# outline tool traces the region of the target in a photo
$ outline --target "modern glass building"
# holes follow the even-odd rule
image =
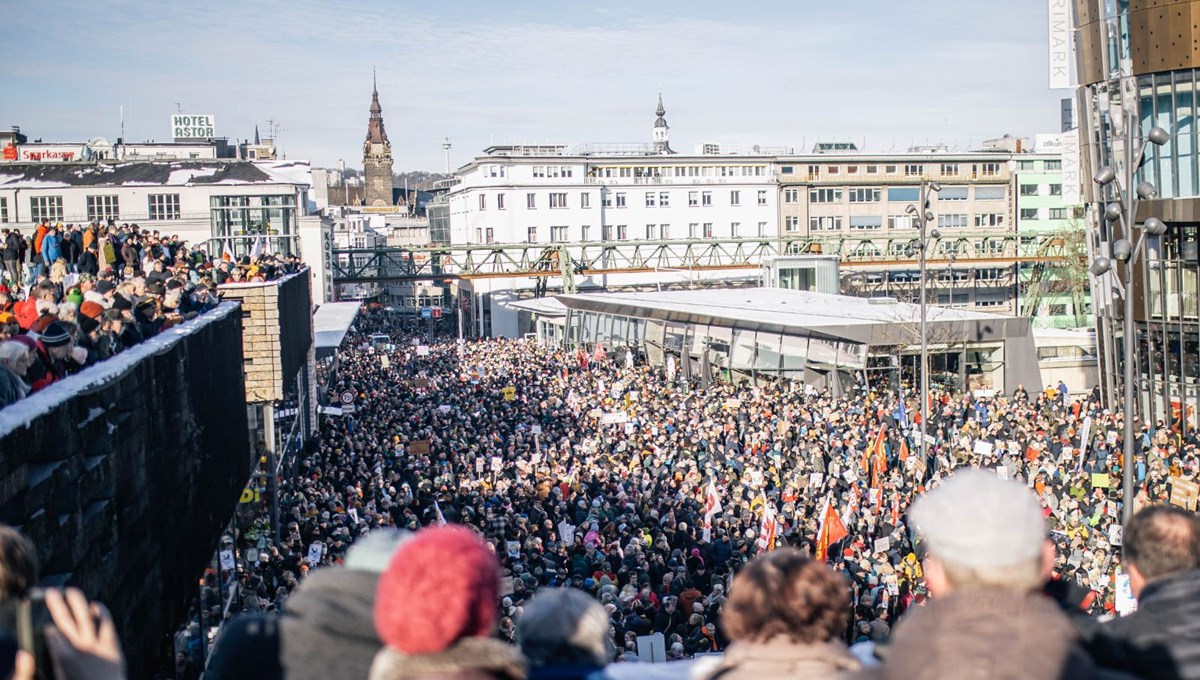
[[[1197,84],[1200,65],[1200,0],[1074,0],[1076,60],[1079,88],[1082,171],[1091,177],[1101,166],[1113,166],[1122,177],[1127,140],[1137,146],[1154,125],[1171,133],[1164,146],[1147,145],[1146,159],[1133,183],[1146,179],[1157,188],[1158,196],[1140,202],[1136,222],[1155,216],[1169,227],[1165,236],[1146,238],[1145,253],[1134,265],[1131,295],[1134,299],[1135,355],[1141,358],[1134,375],[1143,419],[1172,423],[1183,418],[1194,427],[1200,403],[1200,298],[1197,294],[1200,227],[1200,148],[1196,138]],[[1093,285],[1106,394],[1115,395],[1121,390],[1122,325],[1123,267],[1118,266]],[[1103,219],[1104,204],[1116,200],[1114,188],[1088,183],[1084,190],[1088,206],[1089,244],[1093,255],[1110,255],[1109,244],[1122,237],[1136,242],[1137,233],[1123,234],[1122,225]],[[1126,132],[1126,107],[1133,107],[1136,128]]]

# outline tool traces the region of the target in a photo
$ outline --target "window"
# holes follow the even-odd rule
[[[922,166],[917,164],[906,164],[904,167],[904,172],[905,176],[922,176]]]
[[[486,211],[486,195],[481,193],[478,198],[479,208],[480,211]]]
[[[114,220],[119,219],[119,213],[118,196],[114,195],[103,195],[99,196],[87,196],[87,208],[88,220],[94,222],[101,222],[110,219]]]
[[[979,165],[979,174],[983,176],[995,176],[1000,174],[1001,167],[1001,163],[984,163]]]
[[[937,193],[937,199],[939,202],[952,201],[965,201],[968,197],[968,187],[964,186],[944,186],[941,191]]]
[[[885,173],[890,174],[896,174],[898,166],[894,165],[885,165]]]
[[[645,240],[656,240],[658,237],[657,226],[654,224],[647,224],[645,228]]]
[[[902,215],[893,215],[888,217],[888,229],[905,229],[914,228],[917,226],[914,218],[909,215],[906,214]]]
[[[590,225],[581,225],[581,241],[585,242],[590,240]]]
[[[669,192],[659,192],[659,207],[669,207]]]
[[[497,209],[499,210],[505,210],[505,194],[500,193],[496,195]]]
[[[785,216],[785,230],[789,232],[793,232],[799,229],[799,216]]]
[[[872,230],[882,228],[883,221],[881,216],[851,216],[849,220],[851,230]]]
[[[180,194],[150,194],[148,197],[148,215],[150,220],[171,220],[180,219]]]
[[[492,244],[495,242],[494,235],[494,228],[486,228],[485,231],[486,244]]]
[[[1018,170],[1025,171],[1031,171],[1035,169],[1035,161],[1029,160],[1020,160],[1017,164]]]
[[[939,227],[946,228],[966,228],[968,225],[968,217],[966,213],[960,214],[944,214],[937,217],[936,222]]]
[[[694,239],[698,237],[699,223],[690,223],[688,229],[688,238]]]
[[[623,192],[618,192],[616,195],[616,208],[622,208],[626,207],[626,194]]]
[[[974,223],[976,227],[998,227],[1003,226],[1003,215],[999,213],[979,213],[975,215]]]
[[[1020,210],[1020,220],[1039,220],[1038,208],[1024,208]]]
[[[842,228],[842,217],[810,217],[810,231],[832,231],[836,230],[840,231]]]
[[[713,223],[703,223],[703,238],[713,238]]]
[[[827,167],[827,174],[834,175],[839,174],[840,170],[840,166],[832,165]]]
[[[888,189],[888,200],[894,202],[917,202],[920,198],[920,191],[919,187],[893,187]]]
[[[558,243],[566,242],[568,239],[568,226],[550,226],[550,236],[551,242]]]
[[[7,197],[0,197],[0,223],[7,223],[9,220],[8,214]]]
[[[853,188],[849,190],[849,202],[853,203],[879,202],[881,195],[881,190],[878,188]]]
[[[800,189],[796,188],[789,188],[784,190],[784,201],[788,204],[795,204],[799,202]]]
[[[781,166],[781,174],[794,174],[794,166]]]
[[[645,207],[655,207],[657,203],[656,202],[657,195],[656,192],[645,192]]]
[[[622,241],[627,240],[628,236],[627,225],[617,225],[617,240]]]
[[[557,193],[550,193],[550,208],[554,209],[557,208],[567,208],[567,195],[565,192]]]
[[[975,189],[975,200],[1005,200],[1006,188],[1002,186],[977,186]]]
[[[697,207],[699,204],[699,191],[690,191],[688,195],[688,203],[689,207]]]
[[[1056,220],[1067,219],[1068,215],[1068,209],[1064,208],[1049,208],[1049,219]]]
[[[768,223],[764,221],[760,221],[758,224],[757,235],[761,237],[767,235],[767,229]]]
[[[712,207],[712,191],[703,191],[701,196],[702,202],[702,207]]]
[[[538,242],[538,227],[527,227],[527,243],[534,243]]]
[[[819,176],[820,170],[820,165],[809,165],[807,168],[807,174],[811,177],[815,177]]]
[[[1019,190],[1020,196],[1037,196],[1039,188],[1038,184],[1021,184]]]
[[[545,168],[544,166],[532,166],[532,174],[534,178],[542,178],[546,177]]]
[[[488,176],[494,178],[498,177],[502,178],[505,177],[505,166],[499,165],[488,165]]]
[[[878,165],[866,165],[866,174],[878,174]]]
[[[975,306],[979,308],[994,307],[1000,307],[1006,304],[1005,291],[981,291],[976,294]]]
[[[740,206],[740,191],[736,190],[730,191],[730,206]]]
[[[853,165],[847,166],[846,170],[847,174],[857,174],[860,167]]]
[[[830,203],[842,201],[842,189],[838,188],[823,188],[819,189],[809,189],[809,201],[812,203]]]
[[[1044,169],[1047,171],[1062,171],[1062,160],[1048,160],[1044,162]]]
[[[573,171],[571,167],[567,166],[563,166],[560,170],[561,170],[561,176],[567,178],[572,177]]]
[[[613,204],[612,199],[612,195],[609,191],[602,190],[601,193],[602,202],[601,204],[603,208],[611,208]]]
[[[536,194],[532,193],[527,193],[527,209],[536,209]]]
[[[1053,183],[1049,185],[1049,196],[1062,196],[1062,183]]]
[[[660,239],[665,240],[670,239],[669,232],[670,224],[659,224],[659,235]]]
[[[767,190],[759,190],[757,193],[757,206],[766,206],[768,203],[768,194]]]
[[[954,163],[942,163],[940,166],[940,174],[943,176],[952,176],[958,174],[958,164]]]
[[[1005,278],[1007,270],[1006,268],[983,268],[975,270],[975,278],[979,281],[997,281]],[[1001,246],[1003,245],[1001,241]]]
[[[483,232],[482,228],[476,228],[476,243],[483,243]]]
[[[740,222],[731,222],[730,229],[730,234],[733,239],[739,237],[740,231]]]

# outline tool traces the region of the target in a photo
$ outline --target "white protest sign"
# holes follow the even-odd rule
[[[498,472],[502,470],[503,466],[503,459],[498,456],[493,456],[491,459],[491,468],[494,472]]]
[[[541,435],[543,431],[541,425],[536,424],[531,426],[530,430],[532,434],[537,435]]]
[[[1106,435],[1106,440],[1109,445],[1114,445],[1117,441],[1119,435],[1117,431],[1113,430],[1109,430]]]
[[[620,411],[612,413],[603,413],[601,416],[601,424],[607,425],[612,424],[620,424],[629,422],[629,414],[623,411]]]
[[[219,555],[220,557],[220,563],[222,571],[232,571],[235,567],[235,560],[232,550],[222,550]]]
[[[562,520],[558,525],[558,531],[563,543],[573,546],[576,527],[565,520]]]
[[[824,478],[824,473],[815,472],[809,474],[809,482],[810,486],[815,487],[819,487],[823,484]]]
[[[1086,457],[1092,424],[1092,420],[1091,416],[1086,416],[1081,429],[1079,452],[1080,450],[1080,466]]]
[[[885,553],[891,548],[891,542],[889,537],[884,537],[874,541],[873,549],[875,553]]]
[[[532,454],[530,461],[532,465],[536,465],[540,464],[543,455],[539,452]]]
[[[1005,480],[1009,479],[1009,472],[1006,466],[1001,465],[996,468],[996,472],[999,479]]]
[[[1123,529],[1122,525],[1116,524],[1111,524],[1108,529],[1108,539],[1111,546],[1121,546],[1123,543]]]
[[[430,350],[429,346],[425,345],[417,345],[417,356],[422,357],[428,356],[430,354]]]
[[[1129,575],[1118,572],[1115,578],[1115,584],[1116,598],[1115,607],[1119,615],[1124,616],[1132,613],[1137,610],[1137,601],[1133,594]]]
[[[319,564],[323,555],[325,546],[321,541],[316,541],[310,545],[307,555],[307,560],[313,567]]]
[[[438,407],[439,412],[444,414],[449,413],[453,408],[449,405],[443,404]]]
[[[662,633],[656,633],[652,635],[637,637],[637,651],[640,661],[646,663],[659,663],[667,661],[666,654],[665,640]]]
[[[983,440],[977,440],[974,445],[974,453],[983,456],[992,456],[994,448],[993,443]]]
[[[476,466],[475,464],[477,474],[483,474],[485,466],[485,462],[484,458],[480,457],[476,459]]]

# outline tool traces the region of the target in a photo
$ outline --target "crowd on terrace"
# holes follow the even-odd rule
[[[247,255],[237,259],[230,253],[210,253],[179,240],[177,236],[141,229],[135,224],[53,224],[45,220],[26,234],[16,227],[0,229],[0,254],[4,263],[0,285],[0,408],[121,352],[219,304],[221,284],[274,279],[296,271],[301,265],[296,257],[262,252],[261,242]]]

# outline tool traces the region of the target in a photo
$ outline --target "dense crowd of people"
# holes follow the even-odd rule
[[[217,642],[214,659],[259,647],[246,641],[266,632],[277,637],[279,666],[287,677],[316,677],[330,667],[314,660],[317,639],[349,677],[364,677],[386,636],[379,618],[380,579],[394,546],[441,524],[469,526],[495,558],[499,585],[486,628],[502,641],[515,642],[539,592],[564,586],[588,594],[603,613],[604,663],[640,657],[639,638],[661,632],[667,660],[727,652],[742,629],[730,623],[736,578],[754,558],[781,552],[828,566],[833,582],[796,563],[810,581],[845,584],[844,615],[830,618],[829,639],[858,650],[853,663],[836,654],[838,667],[878,662],[860,650],[886,645],[914,609],[928,607],[938,583],[1009,585],[1022,595],[1007,602],[1021,612],[1025,592],[1036,588],[1083,620],[1112,617],[1123,607],[1122,592],[1140,590],[1121,554],[1121,414],[1103,408],[1097,392],[1071,395],[1065,389],[987,396],[937,390],[931,396],[928,463],[921,461],[914,404],[901,404],[887,384],[857,385],[843,397],[787,382],[700,385],[647,365],[628,351],[569,352],[524,340],[491,340],[461,345],[406,337],[391,315],[360,316],[329,393],[355,395],[354,410],[325,419],[316,447],[297,462],[298,473],[282,485],[280,537],[261,524],[236,538],[237,567],[228,574],[210,574],[212,595],[201,604],[221,612],[220,581],[234,580],[244,612]],[[950,506],[926,516],[963,519],[940,533],[965,539],[944,549],[954,568],[931,561],[933,518],[919,532],[910,509],[915,499],[942,486],[959,470],[980,470],[1024,494],[1035,507],[1038,536],[1030,547],[1030,513],[986,530],[970,525],[1004,515],[1012,500],[988,501],[977,488],[959,501],[978,513]],[[1137,483],[1137,508],[1164,503],[1175,481],[1197,478],[1197,433],[1160,423],[1138,423],[1138,455],[1129,467]],[[449,585],[404,586],[411,598],[427,591],[433,603],[404,620],[434,627],[456,596]],[[199,670],[196,654],[180,654],[180,677]],[[1039,561],[1021,577],[1009,568],[1013,559]],[[380,348],[367,340],[376,332],[390,333],[393,343]],[[1024,544],[1007,538],[1025,522]]]
[[[0,250],[4,266],[0,286],[0,409],[218,305],[220,301],[219,284],[268,280],[296,271],[302,264],[294,257],[257,252],[236,260],[230,254],[210,254],[179,240],[177,236],[141,229],[136,225],[61,225],[44,221],[26,236],[16,228],[0,229]]]

